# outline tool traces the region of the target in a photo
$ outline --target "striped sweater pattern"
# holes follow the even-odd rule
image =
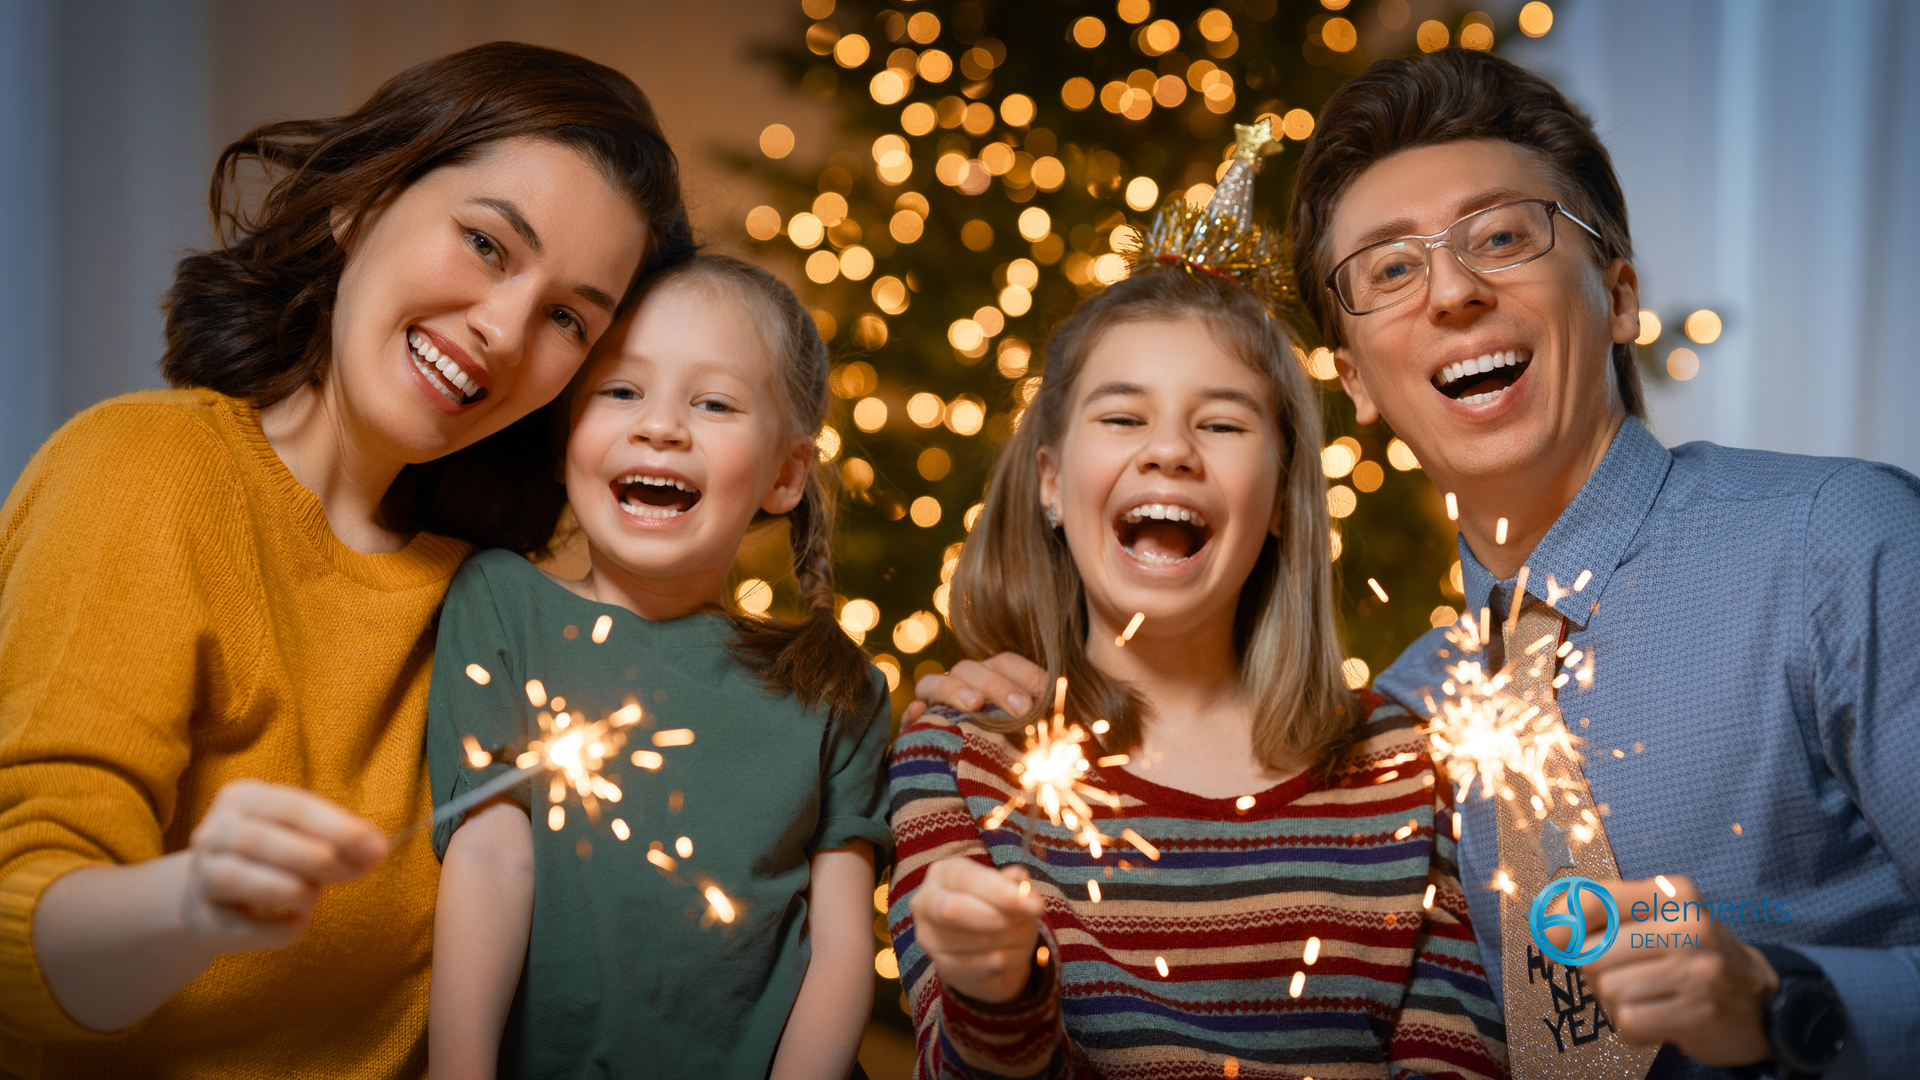
[[[937,708],[903,730],[891,754],[889,815],[898,848],[888,919],[917,1032],[917,1077],[1106,1077],[1115,1080],[1183,1080],[1201,1077],[1476,1080],[1506,1075],[1504,1028],[1483,972],[1456,866],[1450,801],[1408,712],[1368,692],[1365,729],[1332,786],[1303,773],[1246,799],[1208,799],[1151,783],[1129,768],[1093,769],[1088,782],[1120,797],[1118,810],[1094,801],[1098,829],[1115,838],[1130,828],[1159,853],[1155,860],[1125,842],[1095,858],[1065,830],[1039,818],[1031,854],[1023,847],[1024,814],[986,832],[982,820],[1020,789],[1013,767],[1021,753],[1011,741]],[[932,863],[952,856],[1027,869],[1045,903],[1041,941],[1047,950],[1020,998],[993,1006],[944,990],[926,953],[917,946],[908,900]]]

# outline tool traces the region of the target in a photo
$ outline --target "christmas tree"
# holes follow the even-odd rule
[[[1450,45],[1492,48],[1497,29],[1484,13],[1414,24],[1407,0],[1220,0],[1216,7],[1189,0],[1026,0],[1022,2],[803,0],[790,46],[768,54],[801,89],[835,105],[843,144],[818,171],[785,165],[794,136],[777,123],[761,133],[762,157],[740,161],[771,196],[743,222],[758,257],[798,282],[838,360],[832,386],[840,401],[819,453],[842,477],[845,493],[837,555],[841,621],[896,679],[896,702],[904,702],[915,675],[957,659],[945,621],[948,579],[997,450],[1037,384],[1045,333],[1080,300],[1125,272],[1120,248],[1168,198],[1205,202],[1234,144],[1232,124],[1270,117],[1283,149],[1268,159],[1257,190],[1257,212],[1274,224],[1283,221],[1292,172],[1318,107],[1342,81],[1379,55]],[[1301,360],[1326,389],[1329,445],[1323,457],[1331,491],[1352,682],[1381,669],[1458,595],[1451,527],[1409,450],[1378,425],[1357,426],[1325,352],[1302,340]],[[776,577],[778,546],[765,546],[766,578],[743,579],[737,594],[752,609],[793,602]],[[1521,12],[1520,27],[1545,33],[1538,2]]]

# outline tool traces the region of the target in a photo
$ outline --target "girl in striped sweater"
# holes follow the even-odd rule
[[[1482,1078],[1505,1074],[1504,1032],[1482,968],[1456,870],[1451,805],[1406,711],[1346,688],[1331,593],[1330,534],[1320,463],[1320,407],[1277,324],[1249,290],[1184,263],[1149,267],[1086,302],[1052,336],[1045,378],[1000,462],[954,578],[953,626],[969,654],[1021,653],[1066,680],[1065,715],[1096,730],[1086,781],[1119,801],[1091,801],[1105,842],[1096,857],[1069,826],[1039,818],[1029,851],[1024,812],[996,821],[993,810],[1018,795],[1025,726],[1051,713],[1052,700],[1012,700],[1025,716],[932,709],[904,728],[892,754],[890,817],[898,848],[889,920],[918,1034],[920,1077],[1383,1077]]]

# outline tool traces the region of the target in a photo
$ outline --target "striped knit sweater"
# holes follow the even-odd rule
[[[1331,788],[1304,774],[1255,794],[1250,809],[1153,784],[1122,768],[1094,769],[1088,780],[1122,799],[1119,810],[1094,803],[1100,831],[1117,838],[1129,827],[1159,851],[1156,861],[1124,842],[1095,860],[1063,830],[1040,820],[1032,856],[1022,849],[1022,814],[986,833],[981,820],[1020,788],[1011,770],[1020,753],[1008,740],[936,709],[903,731],[892,753],[889,815],[898,847],[888,919],[918,1034],[917,1077],[1300,1078],[1488,1078],[1505,1075],[1504,1027],[1486,982],[1457,873],[1447,785],[1438,783],[1409,714],[1369,692],[1361,706],[1370,712],[1349,771]],[[933,862],[956,855],[994,866],[1024,865],[1047,903],[1042,936],[1049,953],[1016,1001],[991,1006],[945,991],[917,939],[907,900]],[[1317,937],[1317,957],[1303,955]]]

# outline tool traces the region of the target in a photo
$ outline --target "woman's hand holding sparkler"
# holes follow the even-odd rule
[[[1025,870],[1014,866],[996,870],[967,858],[953,856],[933,864],[910,900],[917,943],[927,952],[944,987],[977,1001],[998,1005],[1015,999],[1027,985],[1035,958],[1043,900],[1032,892]]]
[[[222,787],[183,851],[130,865],[83,867],[49,884],[35,910],[35,956],[56,999],[74,1020],[95,1031],[118,1031],[147,1016],[224,954],[288,946],[301,938],[323,886],[356,880],[386,856],[387,840],[376,826],[310,791],[256,780],[237,780]]]

